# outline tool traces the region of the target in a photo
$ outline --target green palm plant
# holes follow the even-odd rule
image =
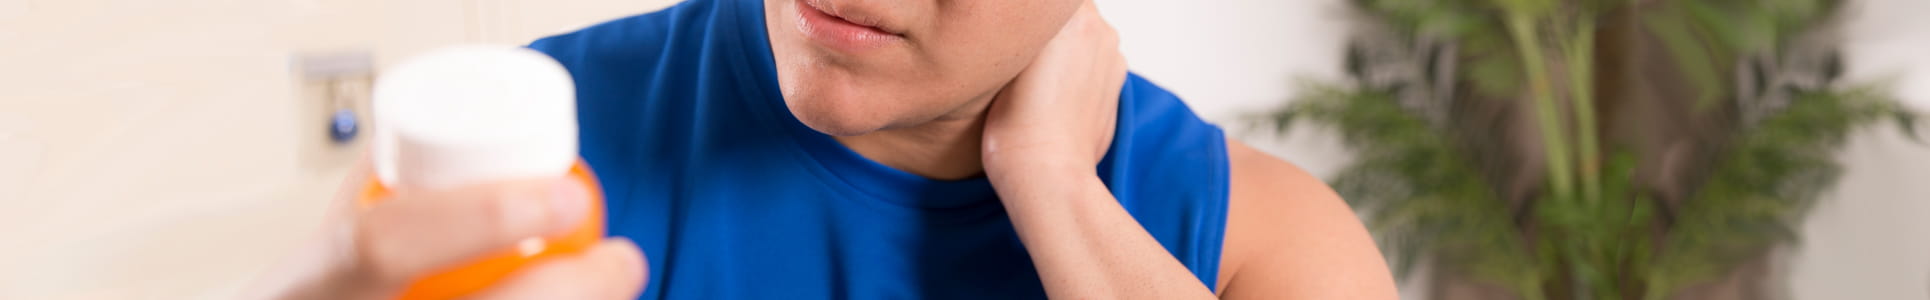
[[[1888,117],[1909,130],[1914,118],[1875,88],[1836,84],[1840,66],[1823,29],[1837,2],[1817,0],[1353,0],[1371,20],[1348,51],[1349,82],[1311,85],[1295,102],[1266,118],[1282,128],[1303,119],[1335,128],[1358,157],[1330,183],[1363,213],[1400,274],[1408,273],[1422,256],[1530,299],[1660,299],[1693,284],[1715,278],[1776,245],[1794,241],[1793,226],[1839,172],[1830,156],[1851,129]]]

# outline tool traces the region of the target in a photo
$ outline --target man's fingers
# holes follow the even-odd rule
[[[634,299],[642,290],[648,277],[646,264],[640,251],[631,241],[620,238],[607,240],[588,251],[579,255],[563,257],[541,262],[520,271],[505,281],[482,294],[476,299]]]
[[[551,179],[519,181],[473,186],[443,191],[398,191],[395,196],[369,209],[358,223],[356,246],[360,267],[383,282],[407,280],[428,272],[510,248],[522,240],[564,232],[580,222],[587,214],[591,205],[586,187],[572,180]]]

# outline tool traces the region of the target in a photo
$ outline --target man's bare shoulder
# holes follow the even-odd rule
[[[1223,298],[1284,299],[1394,299],[1396,295],[1392,279],[1371,238],[1346,203],[1318,178],[1294,165],[1236,141],[1227,140],[1230,183],[1228,218],[1222,256],[1219,291]]]

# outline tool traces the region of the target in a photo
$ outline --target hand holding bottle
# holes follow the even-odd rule
[[[461,46],[430,52],[384,72],[374,90],[374,127],[371,156],[345,185],[341,201],[355,205],[330,248],[335,249],[319,276],[287,294],[287,298],[355,299],[447,299],[473,296],[488,299],[630,299],[641,291],[647,269],[638,247],[623,238],[604,239],[601,191],[587,164],[577,158],[574,86],[565,68],[542,53],[518,47],[496,46]]]
[[[349,235],[334,242],[340,253],[331,257],[324,275],[283,295],[286,299],[393,299],[420,277],[506,249],[512,249],[531,237],[555,235],[573,230],[581,220],[589,217],[593,203],[589,192],[574,179],[551,178],[496,182],[441,190],[397,191],[393,196],[358,212],[345,230]],[[582,253],[533,262],[474,296],[478,299],[632,299],[640,292],[647,277],[642,254],[629,240],[614,238],[601,241]],[[360,198],[365,178],[352,178],[339,201],[352,202]]]

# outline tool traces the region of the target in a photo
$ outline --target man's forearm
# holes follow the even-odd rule
[[[1058,299],[1211,299],[1214,295],[1189,270],[1168,252],[1127,213],[1089,168],[1070,168],[1060,172],[1027,172],[992,178],[1018,234],[1031,256],[1050,298]]]

